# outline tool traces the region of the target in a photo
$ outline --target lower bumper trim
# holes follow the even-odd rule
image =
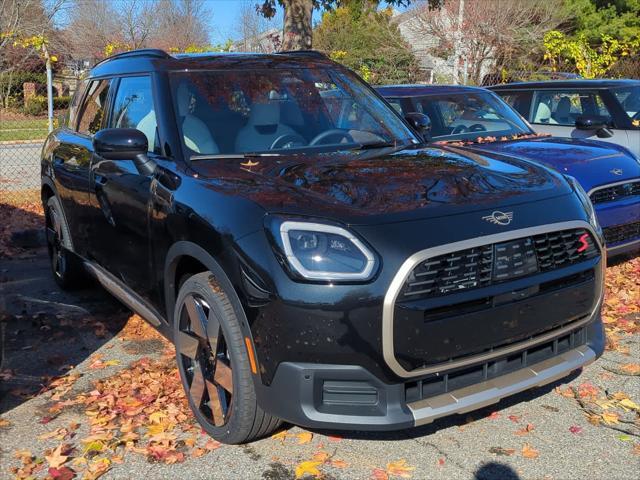
[[[593,362],[597,356],[595,352],[587,346],[582,346],[529,367],[480,383],[444,394],[407,404],[413,416],[416,426],[427,424],[439,418],[456,413],[464,413],[496,403],[506,397],[533,387],[541,386],[562,378],[572,371]]]

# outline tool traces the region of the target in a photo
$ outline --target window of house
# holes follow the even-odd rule
[[[157,135],[157,124],[152,92],[151,79],[147,76],[141,77],[126,77],[121,79],[118,88],[114,102],[113,111],[110,122],[110,128],[131,128],[139,130],[143,132],[147,138],[148,142],[148,151],[154,152],[158,146]]]
[[[106,103],[110,80],[94,80],[89,85],[86,99],[83,105],[78,126],[78,132],[88,135],[92,135],[102,128],[103,116],[104,116]]]

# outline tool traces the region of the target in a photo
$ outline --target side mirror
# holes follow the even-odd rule
[[[405,120],[426,140],[430,139],[431,126],[432,127],[430,118],[425,114],[416,112],[412,112],[405,115]]]
[[[132,160],[141,174],[145,175],[149,175],[153,173],[155,169],[155,162],[148,158],[147,154],[148,148],[148,141],[144,133],[136,129],[120,128],[99,130],[93,137],[93,147],[96,154],[108,160]]]
[[[602,117],[598,116],[586,115],[576,117],[575,126],[578,130],[596,131],[596,135],[600,138],[608,138],[614,135],[609,129],[606,120]]]

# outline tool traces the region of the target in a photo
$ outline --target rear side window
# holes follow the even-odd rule
[[[107,97],[109,88],[110,80],[93,80],[89,85],[87,95],[83,105],[78,126],[77,132],[88,135],[92,135],[102,128],[102,124],[105,111]]]
[[[69,111],[67,121],[67,126],[72,129],[75,129],[77,123],[79,110],[81,101],[84,93],[87,87],[88,81],[85,80],[79,85],[75,92],[69,107]]]
[[[147,76],[140,77],[126,77],[121,79],[118,88],[115,98],[110,123],[110,128],[130,128],[137,129],[143,132],[147,138],[148,142],[148,151],[154,152],[159,143],[157,140],[157,124],[152,92],[151,79]]]
[[[534,97],[533,114],[533,123],[544,124],[553,124],[565,126],[574,126],[577,118],[582,115],[588,115],[600,117],[607,122],[611,122],[611,116],[598,93],[594,91],[575,91],[567,90],[557,91],[545,90],[543,91],[537,91]]]

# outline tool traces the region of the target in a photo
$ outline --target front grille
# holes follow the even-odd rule
[[[602,188],[595,191],[590,195],[591,200],[593,204],[604,203],[614,201],[626,197],[640,195],[640,181],[636,181],[634,182],[629,182],[609,187]]]
[[[640,222],[635,222],[626,224],[603,228],[604,237],[607,244],[612,244],[624,242],[640,237]]]
[[[507,374],[514,371],[536,364],[582,345],[586,344],[586,327],[581,327],[567,334],[549,341],[497,359],[449,372],[444,371],[427,378],[409,382],[405,384],[405,394],[406,402],[409,403],[443,394]]]
[[[484,287],[513,279],[568,266],[597,256],[598,252],[593,237],[584,229],[572,229],[519,238],[515,240],[476,247],[432,257],[417,265],[406,280],[398,300],[410,300],[434,297],[469,289]]]

